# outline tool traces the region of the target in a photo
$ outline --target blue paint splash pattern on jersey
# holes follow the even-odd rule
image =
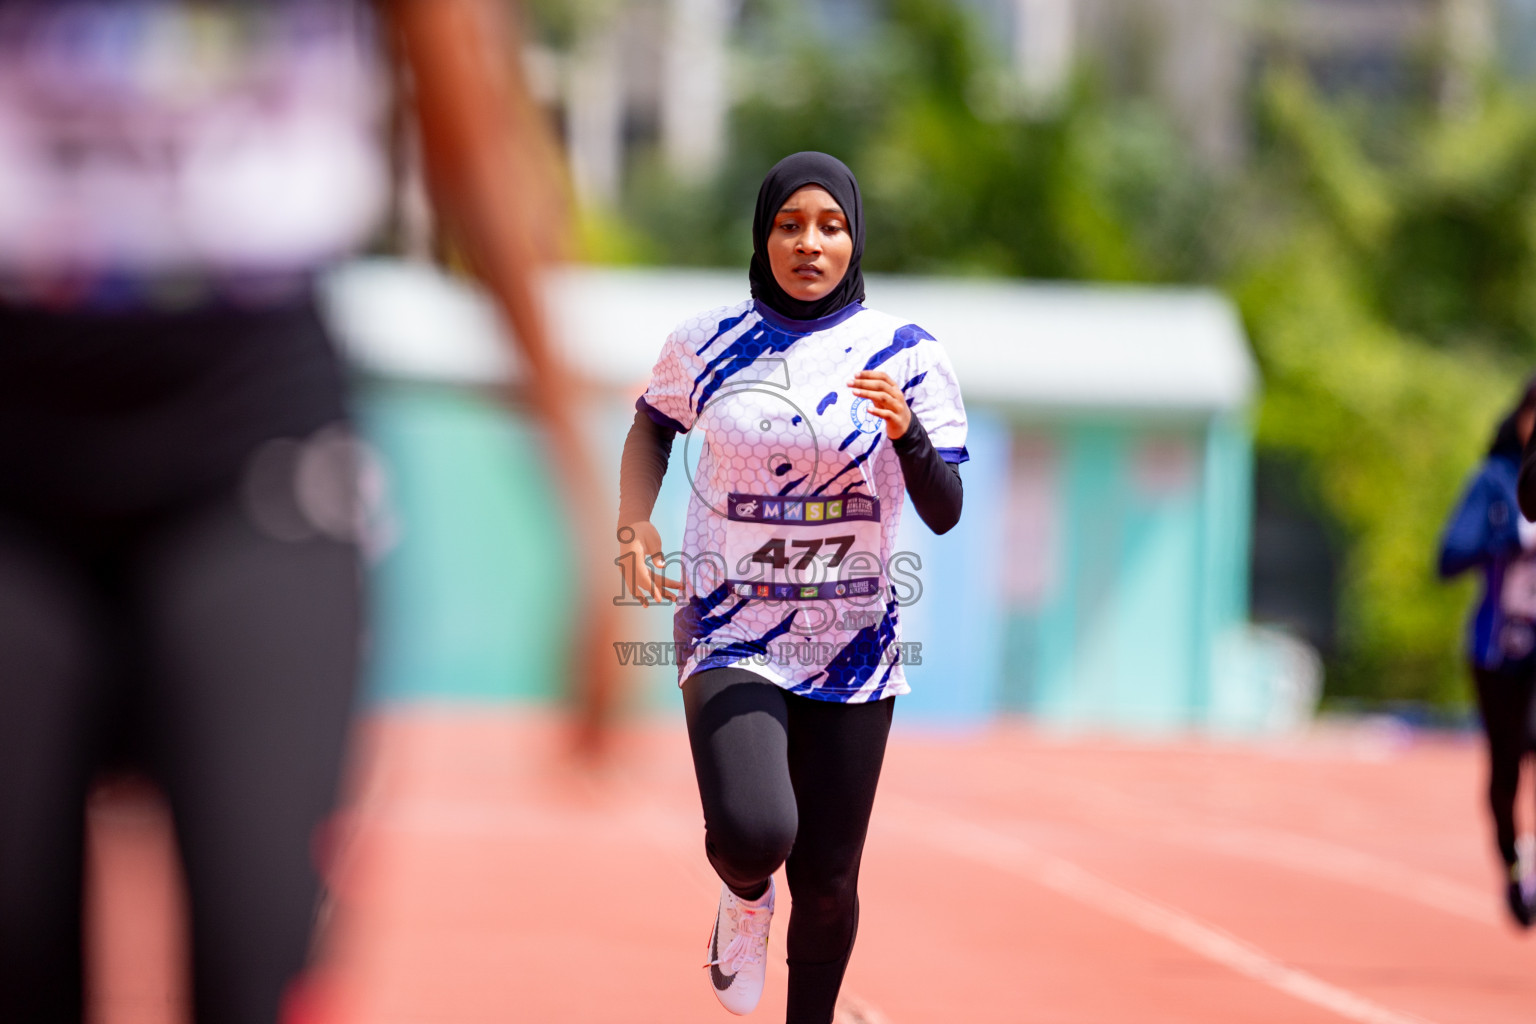
[[[838,396],[836,391],[832,391],[823,397],[819,402],[816,408],[817,415],[823,414],[828,407],[836,403]]]
[[[695,351],[695,355],[700,355],[716,341],[746,319],[751,313],[747,312],[721,321],[717,325],[717,330],[700,348]]]
[[[791,612],[781,621],[756,639],[736,642],[720,647],[699,662],[694,671],[700,671],[712,668],[725,667],[739,660],[768,654],[768,645],[786,633],[791,627],[798,613],[798,609]]]
[[[723,583],[708,595],[690,597],[686,603],[680,606],[674,615],[674,640],[680,650],[691,651],[694,645],[706,639],[719,628],[727,624],[748,602],[741,600],[721,612],[710,614],[730,596],[729,586]]]
[[[872,369],[884,362],[900,351],[915,346],[924,339],[933,340],[931,335],[918,326],[909,324],[900,328],[895,332],[891,343],[870,357],[865,366],[866,370]],[[822,493],[835,481],[847,473],[856,469],[872,454],[882,435],[881,431],[876,431],[876,435],[869,447],[861,454],[855,457],[842,469],[813,491],[813,495]],[[901,390],[907,391],[921,383],[927,375],[925,370],[908,380]],[[843,451],[860,435],[861,431],[855,430],[844,439],[838,450]],[[851,485],[842,492],[846,493],[855,485]],[[827,404],[827,399],[823,399],[823,406]],[[835,393],[826,397],[835,398]],[[818,413],[823,410],[819,406]]]
[[[909,324],[896,330],[891,343],[875,353],[867,361],[863,370],[871,370],[877,367],[901,351],[915,346],[923,340],[934,340],[930,334],[914,324]]]
[[[895,639],[898,603],[894,596],[886,603],[884,613],[879,622],[862,628],[852,638],[831,660],[824,671],[817,673],[791,689],[793,693],[828,700],[845,700],[860,691],[883,663],[885,653]],[[882,678],[881,689],[889,678],[892,665],[899,659],[899,647],[890,663],[885,665],[885,674]],[[871,694],[870,699],[879,699],[879,691]]]
[[[702,415],[705,406],[716,392],[733,376],[766,354],[782,353],[802,338],[809,336],[809,332],[788,332],[775,327],[765,321],[759,321],[715,354],[696,377],[690,398],[695,398],[695,415]],[[720,331],[703,347],[706,348],[730,329],[731,320],[722,322]]]
[[[845,474],[856,469],[871,456],[884,436],[884,431],[877,431],[874,435],[870,444],[862,453],[856,456],[845,466],[835,474],[816,488],[812,493],[814,495],[823,493],[832,483]]]

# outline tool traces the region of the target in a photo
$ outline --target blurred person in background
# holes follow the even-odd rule
[[[1532,747],[1531,715],[1533,687],[1536,683],[1536,525],[1523,513],[1516,493],[1523,449],[1531,438],[1536,417],[1536,379],[1531,380],[1517,405],[1500,422],[1488,451],[1444,530],[1438,569],[1444,579],[1475,568],[1483,574],[1484,592],[1468,623],[1468,647],[1479,710],[1487,740],[1489,760],[1488,796],[1498,852],[1507,872],[1504,885],[1507,908],[1522,929],[1531,925],[1531,907],[1517,853],[1514,810],[1522,762]]]
[[[754,218],[749,300],[700,314],[682,324],[667,338],[623,449],[618,537],[628,586],[641,601],[681,599],[674,623],[685,715],[704,814],[706,856],[723,882],[705,963],[715,997],[732,1013],[750,1013],[763,991],[768,934],[775,903],[774,872],[784,866],[793,900],[787,943],[789,1024],[830,1024],[857,932],[859,867],[896,697],[909,691],[902,664],[896,593],[886,576],[905,495],[936,534],[950,530],[960,518],[967,423],[957,379],[941,345],[917,325],[865,308],[861,268],[865,228],[858,184],[847,166],[824,153],[802,152],[779,161],[761,184]],[[694,482],[682,548],[683,580],[665,578],[662,539],[650,519],[675,435],[699,427],[707,437]]]
[[[0,1021],[48,1024],[82,1019],[83,803],[99,772],[126,766],[149,775],[167,796],[188,888],[194,1019],[223,1024],[271,1024],[304,965],[320,887],[311,844],[335,800],[364,641],[362,451],[349,426],[346,372],[316,310],[315,276],[374,236],[392,193],[386,127],[392,102],[415,104],[426,172],[442,225],[489,286],[518,334],[532,398],[573,497],[590,467],[570,425],[570,386],[541,321],[533,271],[558,249],[560,197],[540,156],[540,126],[513,70],[512,41],[493,0],[271,0],[261,3],[226,0],[0,0]]]

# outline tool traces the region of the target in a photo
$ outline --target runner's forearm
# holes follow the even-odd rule
[[[917,415],[913,412],[907,431],[892,443],[901,465],[907,491],[917,511],[926,524],[937,534],[945,533],[959,522],[962,508],[963,488],[958,465],[945,461],[932,444]]]
[[[675,432],[653,421],[645,412],[637,410],[623,449],[620,474],[619,528],[650,518],[667,468]]]

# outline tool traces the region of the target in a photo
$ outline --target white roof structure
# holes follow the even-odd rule
[[[1227,299],[1210,290],[871,275],[867,279],[868,305],[918,323],[941,341],[950,355],[969,403],[1018,408],[1135,410],[1205,413],[1241,408],[1254,394],[1258,375],[1235,310]],[[325,293],[330,320],[356,362],[365,370],[384,375],[472,383],[497,381],[516,368],[499,341],[500,321],[491,303],[474,288],[425,264],[369,259],[333,273]],[[552,319],[582,371],[599,382],[638,395],[669,331],[687,316],[746,298],[745,271],[663,268],[570,267],[553,274],[549,290]]]

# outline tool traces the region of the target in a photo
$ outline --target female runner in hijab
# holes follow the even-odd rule
[[[1536,382],[1530,381],[1519,403],[1501,422],[1488,452],[1446,528],[1441,545],[1439,572],[1444,579],[1476,567],[1484,575],[1484,593],[1468,625],[1468,653],[1489,754],[1488,796],[1498,851],[1507,873],[1503,883],[1508,912],[1521,927],[1530,927],[1531,914],[1516,851],[1514,809],[1522,760],[1531,748],[1530,714],[1536,675],[1536,527],[1520,513],[1516,495],[1516,479],[1522,452],[1536,422]]]
[[[846,165],[826,154],[807,152],[788,156],[771,170],[761,186],[754,220],[750,300],[688,318],[667,338],[625,445],[618,535],[628,586],[640,600],[676,601],[675,636],[688,731],[704,813],[706,855],[723,883],[708,945],[709,978],[719,1002],[736,1014],[752,1011],[761,995],[776,870],[783,864],[794,900],[788,935],[788,1022],[828,1024],[852,950],[858,919],[857,875],[896,696],[907,692],[896,592],[886,575],[905,493],[929,527],[942,534],[960,519],[966,419],[958,384],[943,347],[917,325],[863,307],[864,222],[857,183]],[[699,428],[708,436],[695,475],[682,548],[682,580],[663,577],[661,536],[649,520],[675,434]]]

